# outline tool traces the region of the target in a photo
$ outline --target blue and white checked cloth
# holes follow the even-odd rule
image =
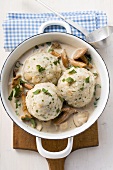
[[[55,15],[56,14],[50,13],[35,14],[17,13],[8,13],[7,15],[7,19],[5,20],[3,24],[4,36],[4,47],[6,51],[10,51],[14,49],[17,45],[26,39],[34,35],[38,34],[38,30],[42,23],[43,23],[49,20],[62,20]],[[96,11],[86,11],[82,12],[76,11],[78,12],[62,12],[61,14],[67,18],[72,20],[80,25],[85,28],[90,32],[94,31],[94,30],[107,25],[107,17],[105,13]],[[65,29],[63,27],[57,26],[51,26],[47,28],[46,27],[45,32],[57,31],[64,32],[65,32]],[[73,27],[71,27],[72,31],[72,34],[79,37],[83,39],[85,39],[84,35]]]

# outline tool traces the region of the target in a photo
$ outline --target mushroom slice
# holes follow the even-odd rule
[[[62,113],[53,121],[55,125],[59,125],[68,119],[72,114],[77,112],[75,108],[69,107],[68,107],[66,111],[62,111],[64,112]]]
[[[82,56],[81,59],[85,64],[88,64],[86,65],[90,68],[93,68],[92,64],[90,63],[89,62],[85,56]]]
[[[27,83],[23,83],[23,85],[22,83],[23,87],[28,88],[26,89],[30,90],[34,87],[32,85]]]
[[[50,52],[53,56],[54,56],[58,58],[61,58],[61,54],[53,50]]]
[[[39,120],[36,127],[36,129],[39,131],[41,131],[43,127],[41,122]]]
[[[73,57],[74,60],[78,59],[84,55],[87,51],[89,49],[85,48],[79,48],[74,52]]]
[[[85,123],[87,122],[89,115],[88,111],[83,111],[85,112],[79,112],[73,115],[73,120],[76,127],[80,127],[81,126]]]
[[[67,121],[60,124],[60,130],[66,130],[68,128],[68,124]]]
[[[61,47],[60,43],[56,42],[52,42],[51,48],[54,49],[61,49]]]
[[[35,128],[36,128],[37,124],[36,120],[34,120],[36,119],[27,115],[23,115],[25,116],[21,116],[21,120],[26,121],[30,121],[32,127]]]
[[[72,59],[69,59],[70,64],[76,67],[78,67],[82,68],[87,66],[88,65],[82,62],[76,61]]]
[[[21,75],[18,75],[12,79],[12,88],[17,87],[15,86],[19,85],[19,82],[21,81],[19,81],[21,77]]]
[[[26,96],[23,92],[21,95],[22,103],[22,109],[23,111],[27,110],[26,101],[25,102]]]
[[[28,120],[26,121],[31,120],[32,117],[27,111],[25,115],[21,116],[21,120]]]
[[[26,117],[31,118],[32,118],[32,115],[28,112],[25,99],[26,99],[26,96],[23,92],[21,96],[22,100],[22,109],[24,113],[24,114],[21,118],[22,120],[26,118]]]
[[[63,62],[64,67],[68,68],[69,64],[69,63],[65,49],[64,48],[61,54],[62,64]]]

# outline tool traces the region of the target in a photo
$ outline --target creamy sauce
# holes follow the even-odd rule
[[[67,126],[68,125],[66,129],[62,130],[59,126],[54,125],[52,121],[51,120],[46,122],[42,121],[36,120],[37,122],[37,126],[41,121],[42,127],[41,131],[54,133],[58,132],[58,133],[62,131],[66,131],[72,129],[76,127],[73,120],[73,115],[72,115],[68,118],[67,122]],[[91,115],[95,108],[96,107],[98,107],[98,100],[96,102],[95,98],[97,99],[99,98],[101,91],[101,90],[100,86],[97,85],[96,92],[96,93],[92,100],[87,106],[77,109],[79,111],[87,111],[89,112],[89,116]],[[20,62],[20,63],[24,64],[25,60],[29,57],[34,53],[43,51],[47,52],[49,47],[47,44],[46,44],[35,47],[26,52],[23,56],[21,56],[19,60]],[[15,114],[17,114],[18,118],[21,119],[21,117],[23,114],[22,106],[22,102],[20,98],[15,104],[15,98],[12,98],[11,103],[15,111]],[[75,50],[75,47],[65,44],[61,44],[62,49],[66,49],[67,56],[70,58]],[[93,73],[98,73],[98,70],[97,70],[95,65],[92,60],[93,68],[89,70]],[[23,67],[21,64],[17,73],[18,74],[22,75],[22,71]],[[98,74],[98,77],[96,79],[96,84],[98,84],[100,85],[100,79]],[[13,81],[12,80],[13,75],[13,69],[11,75],[9,82]],[[11,85],[9,85],[9,94],[10,94],[12,90]],[[59,53],[61,53],[61,49],[54,49]],[[62,63],[62,70],[64,70],[65,72],[66,68],[65,68]],[[31,123],[28,121],[25,122],[25,123],[31,126]],[[22,80],[24,80],[24,77],[22,77]],[[11,84],[10,82],[9,84]],[[39,49],[36,49],[37,48]]]

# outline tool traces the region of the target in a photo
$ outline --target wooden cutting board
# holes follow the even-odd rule
[[[98,131],[97,122],[95,122],[90,128],[80,134],[76,136],[74,136],[73,147],[72,152],[78,149],[89,147],[97,146],[99,145],[98,136]],[[14,123],[13,128],[13,148],[16,149],[23,149],[28,150],[37,151],[36,142],[36,138],[23,130]],[[66,147],[67,143],[67,139],[57,140],[52,140],[42,139],[42,144],[45,149],[49,151],[55,152],[56,151],[60,151],[64,149]],[[49,170],[64,170],[64,165],[66,157],[61,159],[47,159],[48,164],[49,166]]]

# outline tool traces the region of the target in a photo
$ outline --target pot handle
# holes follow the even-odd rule
[[[54,25],[58,25],[62,26],[66,29],[67,33],[71,34],[71,28],[70,27],[66,22],[60,21],[56,20],[58,21],[54,20],[56,21],[48,21],[42,24],[40,27],[38,32],[39,34],[44,32],[44,29],[49,26]]]
[[[71,151],[73,146],[73,137],[68,138],[68,143],[65,149],[61,151],[57,152],[51,152],[44,149],[42,145],[41,139],[42,138],[36,137],[36,143],[38,151],[40,154],[41,155],[46,158],[53,159],[58,159],[63,158],[70,154]]]

